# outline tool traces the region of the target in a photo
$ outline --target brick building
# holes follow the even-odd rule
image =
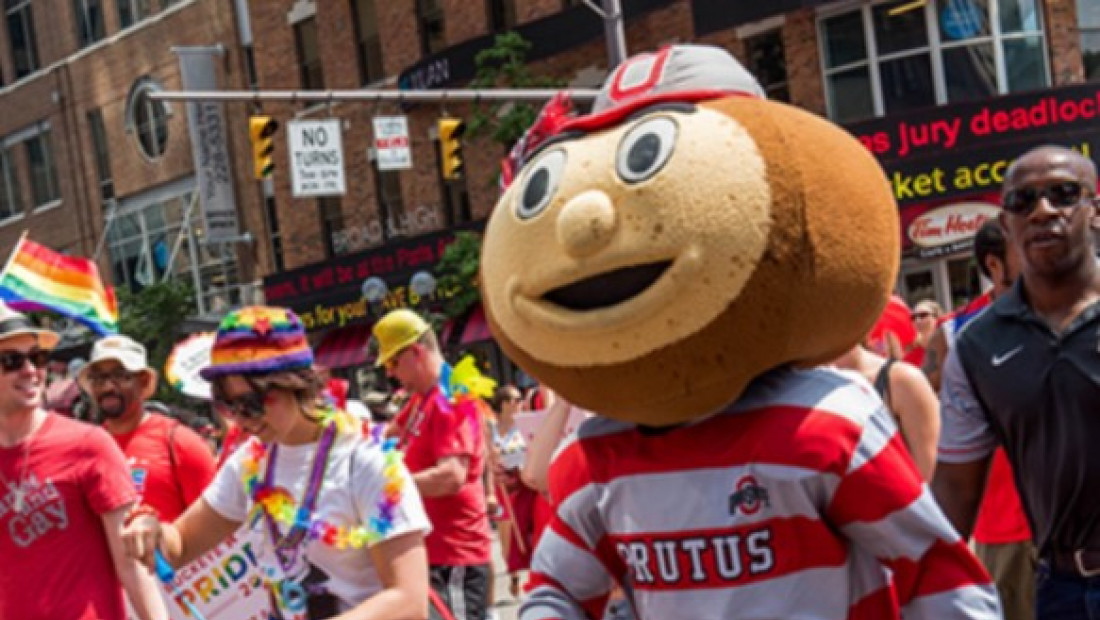
[[[0,207],[0,247],[7,253],[25,229],[30,238],[60,251],[99,258],[102,273],[117,286],[140,287],[171,274],[194,283],[200,309],[209,313],[254,295],[258,256],[248,244],[205,245],[201,208],[192,207],[188,225],[182,224],[196,196],[196,180],[185,105],[150,100],[149,92],[180,89],[180,62],[172,46],[222,46],[225,51],[215,64],[214,78],[221,88],[244,88],[248,86],[233,4],[211,0],[20,0],[4,2],[5,28],[0,29]],[[226,148],[231,161],[240,161],[229,173],[230,179],[248,179],[247,162],[247,138],[234,134]],[[241,207],[260,201],[257,187],[237,182],[235,201]],[[247,110],[227,108],[226,123],[236,127],[246,122]],[[245,229],[260,228],[245,217]]]
[[[51,247],[85,256],[99,252],[104,272],[117,286],[139,287],[169,271],[198,285],[201,309],[212,318],[227,306],[254,299],[249,285],[264,277],[267,300],[293,307],[307,317],[319,343],[339,363],[355,363],[370,319],[359,288],[365,278],[378,275],[390,288],[389,305],[409,303],[408,282],[417,271],[430,270],[455,228],[482,222],[495,203],[497,164],[505,148],[484,137],[466,140],[466,180],[444,183],[439,171],[435,122],[443,113],[467,117],[471,107],[459,104],[327,103],[231,103],[224,106],[230,184],[241,229],[254,240],[207,245],[198,203],[188,226],[180,226],[198,187],[185,104],[156,103],[147,92],[181,89],[181,69],[172,46],[224,46],[213,71],[218,89],[462,88],[475,75],[475,53],[492,45],[494,34],[514,29],[530,42],[532,71],[578,87],[596,87],[607,72],[603,24],[580,0],[269,0],[249,3],[191,0],[8,0],[0,37],[0,247],[10,248],[22,230]],[[1100,73],[1100,0],[778,0],[770,3],[715,0],[623,0],[628,48],[632,54],[673,42],[696,41],[723,46],[745,61],[775,97],[842,122],[881,158],[900,202],[906,253],[898,289],[912,299],[931,296],[950,306],[972,293],[977,279],[967,255],[969,232],[990,212],[1005,162],[1032,144],[1054,140],[1093,153],[1096,93],[1088,80]],[[341,197],[293,198],[285,128],[293,119],[341,119],[347,190]],[[380,173],[373,162],[371,119],[389,115],[407,115],[414,168]],[[247,140],[247,115],[263,110],[284,124],[276,139],[275,176],[262,183],[252,179]],[[452,341],[475,340],[485,335],[476,313],[466,326],[454,326]]]
[[[1032,144],[1054,141],[1093,151],[1089,115],[1015,128],[984,125],[1028,113],[1050,98],[1056,106],[1096,97],[1087,80],[1100,72],[1100,0],[791,0],[752,3],[721,0],[624,0],[628,48],[631,54],[674,42],[696,41],[725,47],[744,61],[772,96],[843,123],[881,158],[901,205],[905,257],[898,289],[911,300],[932,296],[951,306],[974,294],[979,278],[969,256],[969,239],[979,223],[993,212],[1004,163]],[[440,177],[433,126],[443,112],[463,117],[470,109],[458,104],[402,106],[372,102],[313,106],[265,104],[264,111],[280,118],[337,116],[343,120],[348,192],[340,198],[294,199],[290,194],[285,150],[276,153],[279,170],[272,188],[279,233],[271,238],[278,273],[265,281],[269,300],[297,308],[325,338],[320,348],[340,365],[363,362],[344,353],[361,350],[369,317],[358,288],[365,276],[379,275],[390,285],[391,303],[399,305],[411,273],[430,267],[454,226],[485,219],[496,198],[494,180],[503,147],[483,138],[466,141],[466,181],[445,184]],[[250,5],[259,86],[266,89],[386,87],[411,88],[462,87],[474,77],[476,52],[491,46],[496,33],[514,29],[533,44],[529,57],[533,71],[579,87],[595,87],[607,73],[606,49],[601,19],[578,0],[348,0],[344,1],[278,0]],[[372,164],[371,117],[406,113],[414,161],[413,170],[379,173]],[[401,255],[422,257],[416,264],[402,264]]]

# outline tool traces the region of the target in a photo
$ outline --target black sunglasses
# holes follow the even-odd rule
[[[28,360],[38,369],[43,368],[49,360],[50,352],[45,350],[33,349],[31,351],[25,352],[9,350],[0,351],[0,368],[6,373],[10,373],[18,371],[22,369]]]
[[[246,419],[257,419],[265,415],[264,403],[267,395],[262,392],[251,391],[230,399],[215,396],[214,403],[215,407],[224,415],[229,415]]]
[[[1004,195],[1002,205],[1005,211],[1013,214],[1026,216],[1034,210],[1042,197],[1046,197],[1050,204],[1056,208],[1065,208],[1077,206],[1088,193],[1086,189],[1081,183],[1074,181],[1066,181],[1053,184],[1044,188],[1029,187],[1011,190]]]

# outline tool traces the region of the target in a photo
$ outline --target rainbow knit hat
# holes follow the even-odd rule
[[[263,374],[312,367],[313,355],[300,320],[293,312],[285,308],[258,306],[251,306],[230,312],[219,325],[212,350],[210,364],[200,371],[200,376],[209,381],[217,377],[234,374]]]

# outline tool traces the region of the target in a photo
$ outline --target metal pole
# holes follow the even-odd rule
[[[627,58],[627,50],[623,14],[619,0],[601,0],[605,30],[605,35],[608,54],[609,70],[613,70]]]
[[[150,99],[170,101],[249,101],[257,103],[262,101],[319,102],[371,101],[418,102],[471,101],[547,101],[562,91],[553,89],[461,89],[423,90],[364,89],[360,90],[303,90],[293,91],[279,90],[257,91],[162,91],[149,93]],[[599,91],[592,89],[577,89],[567,91],[574,100],[594,100]]]

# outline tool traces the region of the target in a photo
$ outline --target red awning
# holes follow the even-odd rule
[[[371,326],[366,324],[358,324],[343,327],[329,331],[315,348],[314,355],[316,364],[332,369],[345,368],[365,364],[367,357],[367,345],[371,336]]]
[[[471,313],[466,323],[460,343],[465,344],[489,340],[492,338],[483,309],[479,304]]]

